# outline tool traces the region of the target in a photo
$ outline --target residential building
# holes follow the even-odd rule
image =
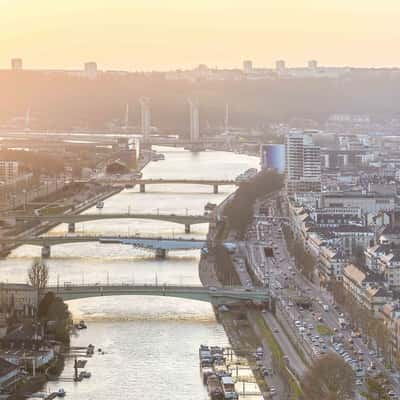
[[[389,302],[382,307],[380,314],[385,326],[389,329],[391,333],[392,349],[394,354],[400,354],[400,304],[397,302]]]
[[[31,286],[27,284],[5,283],[0,283],[0,306],[3,311],[10,313],[15,313],[19,315],[33,315],[34,310],[37,309],[38,303],[38,293],[36,289]]]
[[[292,194],[296,192],[321,192],[321,159],[320,148],[312,143],[311,137],[302,133],[289,133],[286,137],[285,147],[286,167],[286,184],[288,193]]]
[[[362,209],[363,214],[370,213],[378,213],[381,211],[390,211],[394,210],[396,203],[396,197],[393,195],[382,195],[373,193],[359,192],[338,192],[334,193],[323,193],[321,199],[322,207],[358,207]]]
[[[319,253],[318,264],[318,271],[321,282],[327,284],[332,281],[341,281],[343,274],[343,269],[347,262],[348,258],[345,253],[341,248],[337,249],[329,247],[322,247]]]
[[[353,264],[349,264],[344,267],[343,274],[343,288],[354,298],[357,303],[371,311],[376,315],[378,314],[380,310],[391,298],[391,294],[384,286],[382,276],[370,272],[360,267]]]

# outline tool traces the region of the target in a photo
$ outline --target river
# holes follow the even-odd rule
[[[71,340],[73,346],[87,346],[90,342],[103,349],[104,355],[97,354],[89,360],[86,369],[93,373],[90,379],[76,384],[72,382],[49,383],[46,390],[55,390],[62,386],[67,392],[67,397],[79,400],[133,399],[148,400],[200,400],[208,398],[200,378],[198,360],[198,348],[201,343],[213,345],[227,345],[228,341],[223,329],[215,319],[213,311],[209,304],[189,300],[140,296],[119,296],[76,300],[68,303],[75,320],[84,319],[89,327]],[[50,283],[63,282],[89,283],[106,282],[200,284],[198,273],[199,251],[170,252],[165,260],[156,260],[151,252],[121,245],[108,245],[93,243],[55,245],[48,263],[50,270]],[[135,212],[186,213],[201,214],[207,202],[220,202],[236,188],[220,186],[220,193],[215,195],[210,186],[174,185],[148,185],[145,193],[139,193],[138,188],[127,189],[105,201],[104,210],[90,209],[87,213]],[[197,178],[232,179],[248,168],[258,167],[258,158],[224,152],[211,152],[192,153],[181,149],[157,148],[166,155],[165,160],[148,164],[143,171],[143,178]],[[127,234],[137,233],[187,237],[204,237],[208,229],[208,224],[194,225],[190,234],[184,234],[184,226],[160,221],[116,220],[101,220],[77,224],[76,233]],[[0,261],[0,281],[26,282],[27,272],[33,257],[40,255],[40,247],[22,246],[13,251],[7,259]],[[72,360],[67,360],[62,377],[72,377]],[[58,234],[67,232],[66,224],[61,224],[48,234]]]

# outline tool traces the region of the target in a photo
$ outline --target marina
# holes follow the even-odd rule
[[[199,350],[199,362],[202,379],[204,384],[207,388],[208,395],[211,400],[235,400],[240,398],[253,399],[261,399],[263,398],[251,369],[246,359],[242,357],[238,357],[230,347],[200,345]]]

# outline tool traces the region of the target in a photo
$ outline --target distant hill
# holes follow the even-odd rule
[[[0,124],[8,123],[17,116],[22,120],[29,107],[32,127],[68,129],[74,126],[103,129],[113,120],[120,123],[124,120],[125,106],[128,102],[130,106],[130,123],[138,126],[140,117],[138,100],[142,96],[151,97],[152,123],[163,131],[187,133],[189,124],[187,98],[193,96],[199,99],[202,129],[207,126],[216,127],[223,125],[225,104],[230,103],[230,125],[248,128],[262,127],[271,122],[285,122],[298,118],[310,118],[323,123],[331,113],[350,113],[369,114],[376,120],[398,116],[400,109],[400,77],[388,74],[380,76],[357,76],[339,79],[294,79],[245,81],[205,81],[193,83],[186,81],[166,81],[161,73],[148,76],[137,74],[121,76],[104,75],[95,80],[58,73],[0,71]]]

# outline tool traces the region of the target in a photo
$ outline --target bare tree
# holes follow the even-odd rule
[[[355,379],[352,368],[341,358],[335,354],[328,354],[315,362],[307,374],[304,378],[303,383],[304,399],[311,400],[349,400],[354,399]]]
[[[39,258],[35,258],[31,266],[28,270],[28,278],[31,285],[39,290],[46,288],[48,282],[49,274],[49,270],[47,264],[43,260]]]

